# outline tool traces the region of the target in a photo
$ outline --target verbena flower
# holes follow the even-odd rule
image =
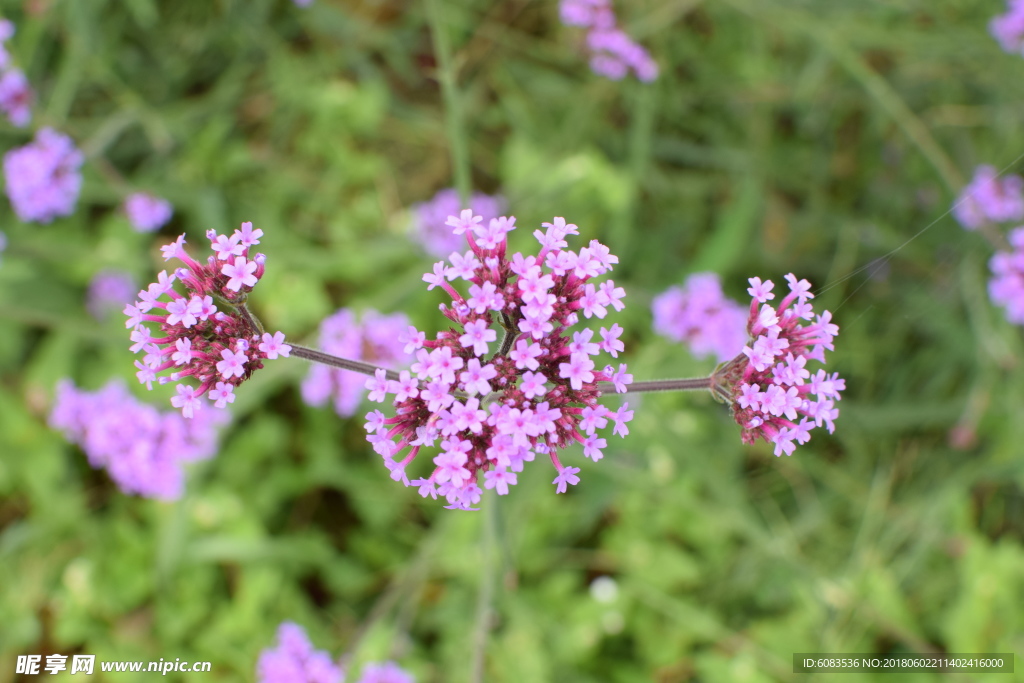
[[[170,220],[173,214],[173,207],[167,200],[144,193],[133,193],[127,197],[124,203],[124,210],[133,228],[139,232],[150,232],[158,230]]]
[[[632,70],[639,80],[649,82],[657,78],[659,68],[646,50],[619,28],[609,0],[561,0],[560,7],[561,20],[566,25],[583,27],[589,29],[586,40],[587,47],[591,54],[590,65],[595,73],[613,80],[621,80]]]
[[[823,425],[832,433],[838,412],[834,405],[845,388],[845,381],[820,369],[813,373],[806,367],[809,360],[824,363],[824,350],[833,350],[833,341],[839,330],[827,310],[815,318],[810,302],[810,284],[790,274],[785,277],[791,289],[776,309],[766,302],[774,298],[772,282],[751,278],[749,292],[752,298],[747,326],[751,341],[736,358],[720,366],[712,377],[712,389],[716,396],[730,404],[734,418],[743,429],[743,443],[753,443],[760,437],[773,444],[775,456],[792,455],[796,444],[805,444],[810,438],[810,430]]]
[[[261,652],[256,666],[257,683],[343,683],[346,677],[343,668],[334,662],[326,651],[316,650],[302,627],[292,622],[284,622],[278,628],[276,645]],[[367,663],[356,683],[415,683],[415,678],[392,661],[381,663]]]
[[[653,325],[655,332],[674,341],[685,343],[695,356],[715,355],[720,363],[737,356],[747,340],[746,325],[747,311],[738,303],[724,296],[717,273],[697,273],[688,277],[683,287],[674,286],[654,298],[652,303]]]
[[[998,252],[990,259],[990,268],[993,275],[988,286],[990,297],[994,303],[1004,307],[1006,316],[1011,323],[1024,325],[1024,225],[1009,232],[1008,239],[1013,250],[1009,252]]]
[[[989,25],[990,32],[1000,44],[1004,51],[1013,54],[1024,54],[1024,0],[1009,0],[1006,13],[993,18]]]
[[[103,320],[113,311],[119,311],[134,300],[137,287],[135,280],[130,274],[122,271],[105,270],[96,274],[90,283],[87,295],[86,307],[92,316],[98,320]]]
[[[8,68],[0,72],[0,109],[8,119],[11,124],[17,127],[24,127],[31,121],[31,108],[33,93],[27,79],[21,70],[14,68]]]
[[[334,663],[327,652],[314,649],[302,627],[292,622],[283,622],[278,629],[276,646],[262,651],[257,662],[257,683],[343,683],[345,676],[340,666]]]
[[[368,438],[391,471],[392,478],[417,487],[422,496],[445,496],[451,508],[470,509],[488,488],[503,496],[517,480],[516,474],[538,454],[547,455],[558,472],[558,493],[578,481],[578,468],[561,465],[559,451],[574,443],[582,444],[586,456],[598,461],[607,442],[596,431],[608,427],[621,434],[630,415],[625,404],[617,413],[598,403],[598,382],[613,382],[621,392],[632,379],[624,366],[599,368],[591,358],[602,351],[615,355],[622,349],[617,339],[621,327],[575,330],[582,317],[604,319],[610,310],[622,310],[625,291],[610,280],[597,284],[591,281],[610,271],[618,259],[596,240],[576,252],[567,249],[566,236],[578,234],[577,227],[558,218],[533,233],[541,245],[538,255],[507,254],[506,233],[515,228],[515,217],[499,217],[486,224],[467,209],[447,222],[456,234],[465,235],[471,251],[453,253],[424,276],[430,290],[440,286],[452,299],[452,306],[440,305],[441,312],[454,325],[431,340],[411,326],[401,338],[408,353],[416,353],[416,362],[396,380],[386,378],[383,369],[367,382],[371,400],[384,401],[386,394],[394,394],[395,417],[385,417],[379,410],[367,414]],[[434,470],[426,477],[409,482],[405,470],[423,449],[433,449],[439,443],[440,453],[433,457]],[[465,294],[452,285],[464,280]],[[500,341],[494,325],[505,330]]]
[[[23,72],[10,64],[10,56],[4,44],[15,32],[14,25],[8,20],[0,19],[0,109],[13,126],[22,127],[27,125],[31,119],[31,106],[33,95],[31,88]]]
[[[57,217],[70,215],[74,209],[81,186],[80,166],[83,162],[83,155],[76,148],[70,138],[49,128],[38,130],[33,143],[8,151],[4,157],[4,171],[7,194],[19,219],[26,222],[48,223]]]
[[[397,339],[409,327],[409,319],[403,314],[384,315],[372,310],[364,312],[360,323],[352,311],[343,307],[320,323],[319,346],[323,352],[349,359],[371,362],[381,366],[394,367],[406,363],[406,355],[403,349],[404,344]],[[338,416],[349,417],[355,413],[365,393],[365,376],[356,372],[334,368],[325,365],[313,364],[301,386],[302,398],[310,405],[319,406],[331,399]]]
[[[367,663],[364,668],[360,677],[356,683],[415,683],[415,678],[409,673],[400,667],[395,663],[390,661],[382,663]]]
[[[136,361],[138,380],[151,389],[153,382],[182,381],[189,376],[200,384],[195,388],[183,382],[176,389],[179,394],[170,400],[188,418],[202,407],[202,396],[207,394],[219,409],[234,401],[234,389],[263,366],[262,360],[289,356],[291,348],[280,331],[274,334],[264,333],[243,306],[247,296],[264,273],[265,255],[257,254],[250,259],[250,248],[258,244],[263,232],[246,222],[229,237],[210,230],[207,235],[217,256],[210,256],[204,266],[191,258],[184,248],[185,235],[161,249],[165,260],[176,258],[186,264],[169,275],[162,270],[157,281],[139,293],[139,301],[125,307],[126,327],[131,328],[132,352],[145,351],[143,362]],[[176,281],[187,291],[184,295],[174,289]],[[157,378],[157,373],[170,371],[169,376]],[[145,323],[155,323],[156,330],[151,329]]]
[[[187,421],[175,412],[162,412],[135,399],[120,380],[112,381],[99,391],[89,392],[77,389],[72,382],[65,380],[58,385],[56,399],[49,419],[51,426],[62,431],[67,439],[81,447],[93,468],[104,468],[123,492],[153,498],[171,500],[181,497],[184,486],[184,464],[209,458],[216,452],[216,442],[219,426],[228,420],[228,413],[212,412]]]
[[[443,257],[460,248],[463,243],[462,237],[454,234],[452,230],[446,223],[449,216],[459,214],[464,207],[456,190],[452,189],[442,189],[429,201],[416,204],[412,207],[413,215],[413,234],[427,252],[434,256]],[[506,204],[504,197],[475,193],[470,197],[468,208],[475,214],[481,215],[485,222],[497,217],[505,210]]]
[[[1024,219],[1024,179],[1015,175],[1008,175],[1001,178],[994,166],[982,165],[977,168],[973,179],[963,190],[954,204],[952,211],[954,216],[963,227],[970,230],[976,230],[988,221],[999,222],[1014,221]]]

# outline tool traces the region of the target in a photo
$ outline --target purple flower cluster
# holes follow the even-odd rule
[[[289,622],[284,622],[279,626],[277,634],[277,647],[262,650],[257,663],[257,683],[343,683],[345,677],[341,667],[334,663],[327,652],[314,649],[305,632],[299,625]]]
[[[952,211],[955,217],[965,229],[972,230],[978,229],[987,222],[1004,222],[1024,219],[1024,179],[1016,175],[1010,175],[1000,178],[996,169],[988,165],[982,165],[977,168],[973,179],[963,190],[955,202]]]
[[[393,662],[385,662],[383,663],[369,663],[365,665],[362,674],[357,683],[416,683],[413,676]]]
[[[69,137],[49,128],[38,130],[33,143],[8,151],[4,157],[4,171],[7,194],[19,219],[25,222],[49,223],[56,217],[70,215],[73,211],[81,186],[81,175],[79,169],[85,158]]]
[[[683,287],[674,286],[654,298],[652,305],[654,331],[676,342],[684,342],[695,356],[715,355],[720,363],[737,356],[747,341],[746,325],[747,311],[738,303],[724,296],[717,273],[697,273],[688,277]]]
[[[167,200],[144,193],[133,193],[126,198],[124,205],[124,210],[133,228],[139,232],[152,232],[158,230],[170,220],[173,214],[172,205]]]
[[[137,285],[133,277],[128,273],[121,271],[104,270],[96,274],[90,282],[87,296],[86,309],[98,320],[103,320],[114,310],[120,311],[124,305],[131,303],[134,299]]]
[[[533,233],[542,247],[536,256],[517,253],[508,260],[506,234],[515,228],[515,217],[499,217],[486,224],[469,209],[447,221],[456,234],[466,236],[471,251],[450,254],[448,263],[440,260],[424,278],[430,289],[441,287],[452,299],[451,307],[441,304],[440,310],[456,327],[438,333],[433,341],[411,326],[401,337],[407,353],[416,353],[416,362],[396,380],[387,380],[383,369],[367,382],[371,400],[384,402],[387,394],[395,394],[396,416],[388,418],[376,409],[367,415],[368,438],[397,481],[416,486],[423,497],[443,495],[451,508],[468,509],[480,500],[484,487],[506,495],[521,468],[538,453],[547,455],[558,472],[554,482],[559,493],[578,481],[579,468],[560,464],[557,452],[573,443],[582,443],[584,455],[598,461],[607,442],[596,431],[610,425],[623,437],[629,432],[625,424],[633,415],[626,404],[615,412],[598,403],[598,381],[612,382],[621,393],[632,380],[624,365],[597,370],[591,357],[603,351],[616,358],[623,348],[620,325],[600,329],[599,342],[591,328],[569,333],[580,317],[604,319],[609,309],[622,310],[625,291],[609,280],[596,285],[589,281],[610,271],[618,259],[595,239],[577,253],[567,249],[566,236],[578,234],[577,227],[558,218]],[[423,448],[432,447],[439,438],[441,453],[432,459],[435,467],[429,477],[408,482],[405,470]],[[468,297],[456,290],[451,284],[460,279],[468,283]],[[499,343],[493,324],[501,325],[505,336]],[[394,458],[407,447],[411,451],[399,461]]]
[[[786,278],[791,290],[782,300],[777,310],[765,302],[774,298],[772,282],[751,277],[748,291],[753,298],[748,319],[748,332],[752,342],[734,359],[718,368],[712,378],[712,391],[731,404],[734,418],[743,429],[743,443],[753,443],[760,437],[775,445],[774,455],[792,455],[796,443],[803,444],[810,440],[810,429],[824,424],[831,434],[839,411],[834,406],[846,384],[836,373],[829,375],[819,369],[813,376],[806,366],[809,359],[824,363],[824,350],[833,350],[833,340],[839,328],[831,322],[831,314],[825,310],[812,324],[802,325],[800,321],[814,319],[809,282],[788,274]]]
[[[7,51],[5,43],[15,33],[14,25],[6,19],[0,19],[0,110],[5,114],[12,125],[19,127],[25,127],[31,120],[31,104],[33,96],[31,88],[23,72],[10,64],[10,56]]]
[[[408,328],[409,320],[404,314],[384,315],[372,310],[366,311],[358,323],[354,313],[343,307],[320,323],[319,348],[327,353],[348,359],[371,362],[380,366],[394,367],[406,363],[404,344],[398,341],[399,336]],[[310,405],[319,406],[331,399],[338,416],[349,417],[355,413],[365,393],[365,377],[359,373],[313,363],[301,387],[303,399]]]
[[[611,6],[611,0],[561,0],[560,7],[561,21],[567,25],[588,28],[586,43],[591,55],[590,62],[592,70],[599,75],[615,80],[621,80],[632,70],[638,79],[644,82],[651,82],[658,77],[658,67],[645,49],[634,41],[617,26],[617,21]]]
[[[442,189],[429,201],[416,204],[412,207],[414,218],[413,228],[415,237],[431,255],[443,257],[460,248],[463,242],[445,223],[450,215],[458,215],[463,208],[458,192],[453,189]],[[506,204],[504,197],[475,193],[469,199],[469,208],[474,214],[481,215],[485,222],[497,217],[505,210]]]
[[[1006,14],[1001,15],[992,19],[989,25],[990,32],[1006,52],[1013,54],[1024,54],[1024,0],[1009,0]]]
[[[126,493],[167,500],[179,499],[184,489],[184,467],[186,463],[209,458],[215,453],[218,427],[229,419],[226,413],[214,412],[194,420],[185,420],[177,412],[162,412],[133,398],[121,381],[114,380],[97,392],[80,391],[67,379],[58,384],[56,400],[50,416],[50,426],[62,430],[67,439],[83,448],[93,468],[105,468],[118,487]]]
[[[1024,325],[1024,225],[1009,232],[1008,239],[1013,251],[1009,252],[998,252],[990,259],[990,268],[993,274],[988,287],[990,297],[995,304],[1003,306],[1006,310],[1006,317],[1011,323]]]
[[[203,265],[192,259],[184,249],[185,235],[161,249],[165,260],[176,258],[186,264],[169,275],[162,270],[157,281],[139,293],[139,300],[125,307],[126,327],[131,328],[132,352],[146,352],[143,362],[135,362],[138,380],[150,388],[160,372],[172,370],[170,376],[160,378],[158,382],[178,381],[190,376],[199,381],[198,389],[183,383],[177,386],[177,395],[170,401],[189,419],[202,407],[202,396],[206,393],[219,409],[234,401],[234,389],[264,365],[261,361],[289,355],[291,347],[285,343],[283,333],[263,333],[244,307],[245,300],[264,272],[265,257],[260,253],[249,259],[250,247],[257,245],[263,233],[247,221],[230,236],[217,234],[213,229],[206,234],[216,254]],[[173,286],[176,280],[187,289],[187,296],[176,291]],[[146,326],[147,322],[159,325],[156,335]],[[233,312],[218,309],[215,299],[225,309],[236,308]],[[159,300],[166,295],[170,301]]]
[[[278,627],[276,647],[262,650],[257,663],[257,683],[344,683],[345,677],[343,669],[332,661],[330,655],[325,651],[315,650],[301,626],[291,622],[284,622]],[[366,664],[357,683],[415,683],[414,677],[393,662]]]

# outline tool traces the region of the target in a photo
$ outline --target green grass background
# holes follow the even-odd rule
[[[426,4],[396,0],[317,0],[305,11],[284,0],[2,0],[0,9],[19,29],[9,47],[37,90],[33,129],[49,124],[71,135],[88,155],[76,214],[45,226],[19,224],[4,199],[0,222],[11,243],[0,266],[0,681],[12,681],[17,654],[90,653],[103,660],[209,659],[214,670],[186,680],[247,681],[282,619],[303,624],[318,647],[360,662],[394,658],[425,682],[469,681],[480,661],[486,681],[730,682],[903,680],[897,674],[793,675],[793,652],[1010,652],[1024,649],[1024,379],[1022,334],[986,298],[988,245],[945,214],[977,163],[1008,166],[1024,151],[1024,58],[1003,53],[985,27],[1005,7],[995,0],[635,0],[615,3],[620,19],[662,66],[653,85],[599,79],[587,69],[580,30],[560,26],[555,0],[438,0],[460,104],[454,129],[447,124]],[[615,439],[598,465],[570,454],[583,479],[568,495],[555,496],[552,469],[535,461],[505,499],[484,501],[497,514],[450,512],[393,483],[365,441],[361,423],[301,403],[303,361],[277,361],[241,389],[218,455],[191,470],[186,497],[171,505],[123,495],[45,422],[58,378],[69,377],[88,390],[134,373],[122,320],[97,323],[82,308],[89,278],[104,268],[126,268],[145,284],[160,267],[158,247],[184,231],[195,245],[209,227],[227,233],[245,219],[266,232],[267,274],[250,300],[268,327],[313,342],[319,321],[341,306],[404,312],[431,334],[442,322],[420,278],[433,260],[408,240],[408,206],[453,183],[452,146],[464,145],[474,189],[505,194],[520,226],[512,245],[527,249],[538,222],[562,215],[622,257],[614,279],[627,288],[626,359],[637,379],[695,375],[713,367],[650,332],[650,298],[694,271],[716,270],[730,296],[743,300],[747,278],[808,277],[842,329],[829,365],[848,381],[835,436],[819,434],[791,458],[774,458],[765,443],[744,447],[725,409],[704,395],[643,395],[627,440]],[[176,216],[157,236],[133,233],[118,208],[126,192],[145,188],[174,201]],[[595,601],[588,586],[605,574],[620,588],[613,602]],[[912,675],[914,681],[1012,680],[1012,675]],[[2,124],[0,152],[25,143],[32,133]],[[137,395],[165,407],[169,388]],[[123,672],[109,681],[153,680]]]

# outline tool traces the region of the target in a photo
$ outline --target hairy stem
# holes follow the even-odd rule
[[[712,377],[702,377],[700,378],[658,380],[635,382],[627,386],[627,393],[638,393],[664,391],[686,391],[707,390],[711,389]],[[604,394],[615,393],[614,383],[600,382],[597,388]]]
[[[357,372],[371,376],[374,376],[378,367],[372,364],[338,357],[311,348],[289,343],[292,348],[291,354],[296,357],[338,368]],[[387,380],[398,380],[400,376],[397,372],[385,369]]]

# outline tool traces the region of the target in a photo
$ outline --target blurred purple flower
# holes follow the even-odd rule
[[[1009,0],[1006,13],[993,18],[989,25],[990,34],[997,39],[1004,51],[1013,54],[1024,54],[1024,0]]]
[[[612,80],[621,80],[632,70],[638,79],[644,82],[651,82],[658,77],[658,67],[647,51],[617,26],[617,21],[609,0],[560,0],[560,14],[562,22],[567,25],[589,28],[586,43],[591,54],[590,63],[593,72]]]
[[[19,219],[25,222],[49,223],[56,217],[69,215],[73,212],[81,186],[81,175],[79,170],[84,158],[70,138],[49,128],[44,128],[37,132],[33,143],[8,151],[4,158],[4,172],[7,194]]]
[[[1005,307],[1005,316],[1011,323],[1024,325],[1024,226],[1013,229],[1008,236],[1013,252],[998,252],[990,259],[990,268],[993,274],[988,286],[990,297],[995,304]]]
[[[218,427],[229,419],[226,413],[215,411],[202,412],[190,421],[175,412],[162,413],[152,406],[140,402],[130,395],[121,381],[113,380],[97,392],[80,391],[69,379],[58,383],[56,399],[49,420],[51,426],[62,431],[67,439],[81,447],[93,468],[105,468],[122,492],[171,501],[180,497],[184,488],[183,464],[209,458],[215,453]]]
[[[463,247],[463,238],[454,234],[451,228],[446,225],[447,217],[459,214],[463,208],[458,192],[453,189],[442,189],[429,201],[415,204],[412,208],[415,215],[413,227],[415,237],[429,254],[440,257],[445,257]],[[474,213],[482,216],[485,223],[502,214],[507,206],[504,197],[475,193],[470,198],[469,207]]]
[[[173,215],[172,205],[167,200],[144,193],[134,193],[127,197],[124,204],[124,209],[134,229],[139,232],[153,232],[167,223]]]
[[[103,320],[114,310],[119,311],[127,304],[132,303],[135,299],[137,285],[133,277],[128,273],[121,271],[104,270],[96,274],[91,281],[88,290],[86,308],[98,320]]]
[[[383,315],[373,310],[364,311],[361,322],[357,322],[355,313],[343,307],[320,323],[319,348],[327,353],[354,360],[372,362],[382,366],[396,367],[407,362],[403,341],[399,341],[400,335],[408,329],[409,321],[404,314]],[[355,372],[314,364],[302,384],[301,392],[304,399],[309,405],[320,406],[332,398],[335,410],[342,418],[354,415],[365,392],[366,377]]]
[[[652,305],[654,331],[674,341],[686,343],[693,356],[715,355],[718,362],[723,362],[736,356],[742,349],[747,340],[746,325],[747,314],[745,308],[738,303],[724,296],[717,273],[697,273],[688,277],[683,287],[674,286],[654,298]]]
[[[11,68],[4,71],[0,77],[0,109],[8,118],[12,125],[19,127],[25,127],[31,120],[31,112],[32,90],[24,74],[18,69]]]
[[[4,252],[7,246],[7,238],[6,234],[2,231],[0,231],[0,255]]]
[[[315,650],[301,626],[291,622],[284,622],[278,627],[276,647],[266,649],[261,652],[257,664],[257,683],[343,683],[345,677],[341,668],[333,662],[327,652]]]
[[[982,226],[986,221],[1003,222],[1024,219],[1024,179],[1016,175],[1007,175],[1001,179],[995,167],[988,165],[983,165],[978,167],[972,180],[963,190],[955,202],[952,211],[954,216],[966,230],[974,230]]]
[[[415,683],[414,677],[393,662],[388,661],[383,663],[370,663],[366,664],[359,679],[356,683]]]

